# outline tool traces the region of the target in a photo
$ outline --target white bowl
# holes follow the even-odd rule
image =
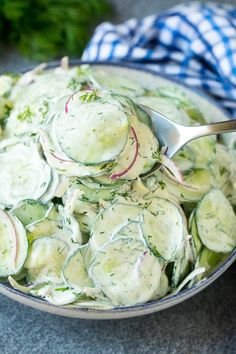
[[[236,248],[224,262],[223,262],[212,272],[208,278],[188,289],[183,290],[179,294],[170,296],[159,300],[135,306],[121,307],[110,310],[100,310],[81,308],[70,306],[55,306],[41,299],[25,294],[13,289],[9,284],[4,283],[0,283],[0,292],[12,299],[36,309],[63,316],[70,317],[88,319],[117,319],[126,318],[144,315],[159,311],[173,306],[193,296],[202,290],[218,278],[236,259]],[[120,74],[136,80],[150,88],[155,88],[164,84],[168,84],[180,86],[201,108],[207,121],[210,122],[215,122],[230,119],[229,115],[212,99],[201,92],[186,86],[166,76],[159,75],[151,70],[146,69],[142,66],[129,64],[99,63],[89,63],[92,65],[109,72],[112,76]],[[225,144],[229,143],[232,137],[232,133],[224,136]],[[55,67],[59,63],[50,63],[48,67]],[[74,61],[72,64],[78,65],[80,61]]]

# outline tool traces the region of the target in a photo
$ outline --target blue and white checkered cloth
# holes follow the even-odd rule
[[[170,75],[181,80],[187,84],[203,89],[222,102],[223,106],[236,118],[236,8],[229,5],[190,3],[179,5],[160,15],[152,15],[141,20],[131,19],[119,25],[106,22],[98,26],[82,57],[83,60],[95,61],[120,61],[142,63],[160,73]]]

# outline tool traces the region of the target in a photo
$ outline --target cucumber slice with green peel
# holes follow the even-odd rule
[[[79,200],[77,200],[75,205],[74,214],[78,221],[80,225],[81,230],[85,232],[89,232],[91,230],[92,224],[93,224],[98,213],[98,207],[94,204],[93,204]]]
[[[12,213],[26,226],[30,224],[39,220],[43,219],[48,209],[48,206],[41,203],[37,201],[29,199],[25,199],[27,200],[23,200],[16,204],[14,208],[12,209]]]
[[[152,130],[153,130],[151,119],[149,115],[137,104],[136,105],[137,101],[135,102],[127,96],[115,94],[112,94],[111,96],[119,101],[123,108],[129,116],[130,115],[135,115],[140,122],[146,125]]]
[[[167,98],[168,100],[173,102],[177,107],[184,110],[188,115],[191,119],[201,124],[206,124],[206,121],[203,115],[198,107],[196,106],[188,95],[178,87],[174,86],[166,86],[158,90],[156,94],[159,96]]]
[[[228,254],[222,253],[217,253],[210,250],[205,247],[203,247],[202,251],[201,251],[199,256],[198,263],[200,267],[205,267],[206,271],[206,275],[207,275],[218,266],[218,264],[225,260],[227,258]]]
[[[109,162],[115,160],[118,155],[122,152],[126,144],[129,132],[129,124],[128,117],[121,108],[116,105],[100,100],[81,104],[79,94],[74,96],[73,102],[68,112],[58,116],[57,123],[56,133],[59,145],[66,155],[73,160],[82,164],[89,165],[97,165]]]
[[[60,174],[68,176],[76,176],[80,177],[87,176],[95,176],[99,175],[104,174],[108,171],[111,166],[108,164],[97,167],[93,166],[88,166],[82,165],[68,158],[57,145],[54,145],[54,143],[49,137],[45,130],[40,130],[40,141],[45,155],[47,160],[48,164],[53,168]]]
[[[31,245],[25,266],[27,270],[27,279],[29,283],[35,283],[51,281],[51,282],[58,283],[62,282],[62,269],[67,258],[69,251],[68,246],[66,242],[55,237],[43,237],[33,241]]]
[[[220,190],[214,189],[207,194],[205,196],[199,204],[196,210],[196,220],[198,232],[200,238],[203,244],[209,249],[217,253],[227,253],[232,251],[236,245],[236,216],[232,207],[223,193]]]
[[[83,184],[79,182],[79,180],[75,179],[71,182],[71,187],[69,187],[73,190],[77,190],[82,193],[78,193],[78,199],[91,203],[97,203],[101,200],[114,200],[115,197],[119,195],[123,195],[127,193],[130,189],[130,188],[131,187],[126,184],[122,185],[117,189],[96,189],[90,188]]]
[[[143,243],[143,236],[142,231],[140,227],[140,225],[138,221],[130,221],[127,225],[123,227],[114,235],[110,238],[113,240],[119,239],[127,237],[128,238],[132,238],[141,240]]]
[[[141,174],[146,172],[152,168],[154,164],[156,164],[159,157],[159,144],[156,138],[150,129],[144,124],[138,121],[138,119],[134,116],[131,117],[130,123],[133,129],[130,133],[127,144],[122,152],[119,156],[117,160],[117,164],[112,170],[112,177],[117,176],[122,179],[131,180],[135,179]],[[126,170],[126,173],[121,172]]]
[[[99,175],[101,176],[91,177],[90,176],[91,183],[93,183],[98,187],[101,189],[117,188],[123,184],[125,183],[125,181],[120,179],[118,180],[112,180],[109,175]],[[81,182],[89,187],[91,186],[87,184],[87,179],[86,182],[84,177],[82,182],[81,180]]]
[[[64,280],[68,287],[75,289],[78,293],[82,292],[84,288],[89,287],[94,287],[93,281],[92,281],[87,272],[86,266],[84,260],[84,255],[83,248],[75,251],[68,259],[64,266],[63,271],[63,276]]]
[[[43,218],[32,223],[27,225],[26,228],[29,233],[28,237],[29,237],[30,242],[39,237],[43,237],[44,235],[51,236],[57,233],[58,229],[61,229],[61,224],[59,228],[58,227],[58,222],[59,216],[58,212],[54,206],[50,204],[50,206]]]
[[[151,300],[155,300],[154,301],[162,298],[168,293],[169,289],[169,282],[168,278],[164,272],[162,272],[160,278],[160,282],[157,289],[155,291]]]
[[[212,137],[205,137],[192,141],[187,145],[192,151],[195,155],[195,161],[194,168],[197,169],[203,169],[209,166],[214,160],[216,156],[216,141],[215,137],[210,136]]]
[[[225,146],[221,144],[217,143],[216,146],[216,157],[212,164],[210,166],[211,171],[214,176],[215,182],[215,187],[221,189],[227,187],[230,183],[230,178],[231,176],[234,163],[233,159],[230,153],[230,150]]]
[[[115,77],[115,78],[111,75],[101,70],[97,70],[92,72],[90,78],[95,87],[105,89],[110,91],[113,93],[124,95],[131,96],[131,97],[143,94],[144,90],[142,86],[137,82],[133,80],[123,76]]]
[[[143,210],[143,221],[141,224],[141,228],[143,232],[144,237],[148,245],[155,256],[163,258],[166,261],[171,261],[180,250],[182,249],[186,234],[186,229],[182,215],[179,210],[177,206],[171,202],[167,200],[159,198],[155,198],[150,201],[148,208]]]
[[[191,123],[191,119],[182,111],[178,109],[174,103],[170,102],[170,99],[161,97],[153,96],[145,96],[141,97],[137,97],[136,102],[148,107],[162,114],[168,118],[169,119],[177,123],[185,125],[190,125]]]
[[[208,169],[203,169],[205,170],[199,169],[195,169],[189,173],[184,176],[184,178],[185,184],[201,192],[201,196],[202,195],[206,193],[211,189],[214,184],[214,176],[212,176],[211,171]]]
[[[191,172],[184,176],[184,184],[179,183],[165,174],[159,170],[155,172],[155,177],[157,182],[152,193],[153,196],[159,196],[176,201],[188,203],[197,202],[211,189],[214,184],[214,178],[209,170],[192,170]]]
[[[184,247],[180,252],[178,255],[177,259],[176,259],[173,267],[173,271],[171,281],[171,288],[174,289],[178,286],[181,281],[191,272],[193,262],[192,255],[191,247],[189,241],[185,243]]]
[[[46,192],[40,199],[40,201],[44,204],[48,203],[50,201],[54,198],[58,187],[60,183],[59,175],[56,171],[52,169],[51,172],[51,182]]]
[[[143,211],[141,207],[136,206],[127,204],[119,203],[115,203],[110,206],[99,213],[92,227],[91,233],[91,237],[89,243],[90,248],[93,253],[98,250],[115,235],[132,221],[138,221]]]
[[[52,173],[51,169],[41,157],[36,144],[32,142],[26,142],[20,141],[14,144],[11,143],[11,139],[5,142],[5,147],[0,149],[0,162],[1,166],[0,175],[0,184],[5,187],[0,189],[0,203],[8,207],[12,207],[18,202],[23,199],[29,199],[40,200],[45,197],[48,189],[52,180]]]
[[[27,257],[28,251],[28,242],[25,229],[19,219],[15,216],[6,211],[0,209],[0,277],[6,277],[10,275],[18,274],[22,269],[25,263]]]
[[[47,212],[44,218],[31,224],[27,225],[27,231],[29,232],[28,237],[31,242],[38,238],[44,237],[45,235],[50,236],[54,236],[63,240],[68,243],[69,247],[73,249],[78,243],[81,244],[82,242],[82,238],[80,229],[79,224],[73,215],[68,212],[67,209],[61,206],[58,206],[58,210],[52,205]]]
[[[196,159],[195,155],[191,149],[187,146],[186,146],[180,150],[174,157],[173,160],[181,171],[187,171],[191,170],[194,166],[195,161]]]
[[[60,224],[62,224],[61,228],[65,233],[65,234],[67,238],[69,234],[72,243],[77,243],[82,244],[83,240],[79,224],[73,214],[69,212],[66,208],[67,207],[58,206],[58,209],[60,217]]]
[[[132,102],[132,106],[133,110],[139,121],[149,127],[152,132],[153,130],[151,119],[149,115],[137,105]]]
[[[200,238],[199,238],[197,225],[195,216],[193,216],[191,224],[191,233],[193,242],[196,255],[197,256],[198,256],[202,249],[203,245]]]
[[[161,266],[157,258],[152,255],[141,241],[126,238],[113,241],[108,243],[100,250],[96,253],[95,258],[89,269],[89,273],[97,287],[103,291],[107,297],[111,300],[114,305],[133,305],[149,301],[153,296],[160,283],[161,271]]]

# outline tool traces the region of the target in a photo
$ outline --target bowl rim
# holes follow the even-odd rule
[[[177,294],[169,295],[161,299],[142,304],[124,307],[124,306],[106,310],[87,308],[82,308],[71,305],[61,306],[57,306],[49,303],[44,300],[28,294],[23,293],[10,287],[10,285],[0,281],[0,293],[16,301],[36,309],[58,315],[83,319],[96,319],[96,320],[129,318],[148,314],[166,309],[184,301],[198,293],[209,285],[221,275],[236,259],[236,249],[234,249],[230,255],[206,278],[189,288],[183,290]],[[142,64],[124,62],[102,61],[82,61],[78,59],[74,59],[70,60],[70,66],[85,64],[93,66],[107,66],[121,68],[126,68],[130,70],[136,70],[148,73],[154,76],[169,80],[191,91],[204,98],[222,112],[227,119],[231,119],[232,118],[228,112],[217,102],[213,98],[202,91],[186,84],[177,79],[165,74],[159,73],[149,67],[147,68]],[[60,61],[47,62],[46,69],[51,69],[60,65]],[[23,73],[34,68],[36,65],[30,65],[17,72]]]

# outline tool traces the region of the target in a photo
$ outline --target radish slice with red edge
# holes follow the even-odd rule
[[[133,159],[130,165],[124,170],[120,172],[112,174],[110,177],[110,179],[115,180],[123,176],[129,172],[135,163],[137,158],[138,154],[139,147],[138,140],[136,133],[133,127],[131,127],[131,131],[135,141],[135,150]]]

